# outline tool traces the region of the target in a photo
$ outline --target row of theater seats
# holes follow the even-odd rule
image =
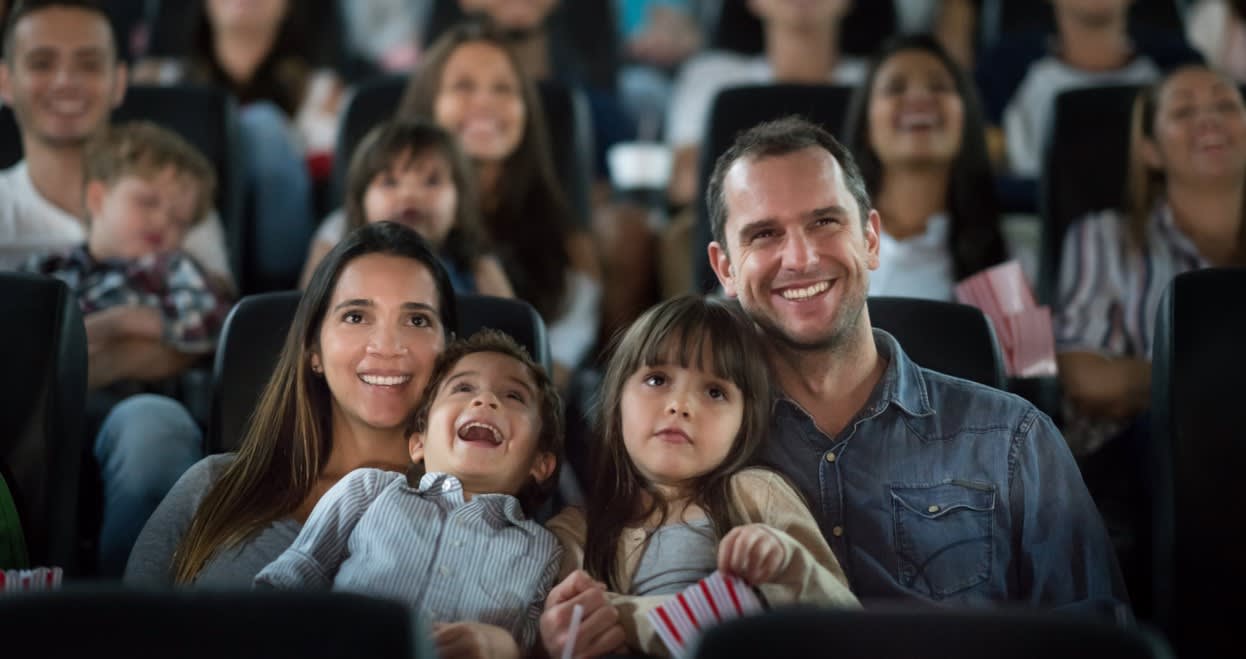
[[[1240,440],[1246,417],[1236,382],[1246,370],[1241,338],[1246,335],[1246,307],[1237,302],[1246,286],[1246,269],[1210,269],[1180,275],[1168,289],[1157,322],[1153,381],[1154,447],[1152,483],[1155,505],[1153,582],[1156,618],[1180,642],[1195,642],[1235,607],[1228,603],[1246,587],[1246,576],[1232,542],[1246,531],[1245,517],[1231,513],[1238,479],[1246,465],[1246,446]],[[85,337],[76,303],[60,281],[21,274],[1,274],[0,295],[10,313],[3,335],[4,368],[0,387],[0,470],[15,492],[34,563],[61,566],[74,576],[78,500],[99,504],[79,495],[86,447],[81,421],[85,386]],[[226,321],[212,374],[212,403],[205,448],[209,453],[233,450],[279,352],[299,297],[294,292],[249,296],[237,304]],[[917,363],[994,387],[1003,387],[1002,362],[991,326],[976,308],[951,303],[893,298],[871,298],[868,303],[874,325],[893,333]],[[490,326],[512,334],[544,365],[550,362],[543,320],[525,302],[480,296],[459,297],[460,335]],[[561,491],[569,502],[580,489],[574,463]],[[591,442],[588,434],[568,442]]]
[[[131,592],[95,588],[0,599],[0,637],[13,640],[43,657],[78,657],[103,650],[133,657],[238,658],[268,659],[285,656],[307,659],[350,657],[421,659],[436,657],[428,635],[400,603],[345,593],[251,593]],[[910,658],[1009,659],[1170,659],[1174,654],[1163,638],[1146,628],[1116,625],[1063,614],[1019,611],[887,610],[847,611],[798,609],[778,610],[709,628],[686,656],[696,659],[833,656],[842,659]]]

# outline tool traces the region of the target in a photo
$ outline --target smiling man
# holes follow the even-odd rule
[[[802,120],[787,119],[758,126],[741,135],[715,166],[708,193],[714,239],[708,256],[728,296],[736,297],[770,342],[769,358],[781,390],[763,459],[789,476],[806,497],[824,535],[845,568],[852,590],[864,602],[897,599],[966,606],[1012,601],[1043,607],[1072,607],[1111,612],[1128,601],[1111,543],[1065,442],[1049,418],[1015,395],[918,367],[888,333],[872,328],[866,303],[870,272],[879,266],[879,220],[851,155],[825,131]]]

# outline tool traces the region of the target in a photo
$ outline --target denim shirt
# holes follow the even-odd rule
[[[1068,607],[1116,613],[1128,600],[1111,542],[1068,447],[1051,420],[1023,399],[1002,391],[919,367],[906,356],[892,336],[875,328],[874,339],[887,369],[864,407],[836,438],[825,436],[801,407],[786,397],[776,402],[770,437],[763,448],[763,460],[790,477],[808,501],[826,539],[844,567],[852,590],[864,602],[896,599],[961,606],[1013,601],[1044,607]]]

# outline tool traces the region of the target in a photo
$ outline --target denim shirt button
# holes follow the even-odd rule
[[[836,455],[833,451],[829,452],[825,455],[825,460],[829,463],[833,463],[837,460]]]
[[[834,526],[831,531],[832,535],[836,537],[842,537],[844,532],[843,528],[840,526]]]
[[[927,509],[929,513],[937,513],[940,509],[941,508],[937,505],[930,505]]]

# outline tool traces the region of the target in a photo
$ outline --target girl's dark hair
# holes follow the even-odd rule
[[[214,31],[207,9],[207,0],[200,0],[191,15],[190,31],[190,76],[197,81],[220,86],[232,93],[241,104],[264,100],[273,101],[287,116],[294,117],[302,103],[313,68],[319,63],[315,47],[310,38],[312,27],[305,0],[287,0],[286,11],[271,49],[262,60],[249,81],[236,81],[226,72],[215,52]]]
[[[453,136],[432,122],[420,119],[413,120],[395,119],[377,125],[366,134],[353,153],[346,177],[346,191],[344,206],[347,231],[368,224],[363,201],[368,188],[377,176],[387,171],[402,157],[414,159],[431,153],[441,156],[448,164],[457,199],[454,222],[442,245],[434,246],[464,271],[470,271],[476,260],[489,251],[486,238],[481,227],[475,182],[466,160]]]
[[[864,83],[859,86],[851,99],[846,117],[844,133],[851,151],[855,156],[870,195],[878,199],[884,169],[869,137],[869,105],[877,76],[885,62],[898,53],[908,51],[923,52],[936,58],[952,77],[964,108],[961,148],[951,165],[945,206],[949,220],[948,245],[952,255],[954,275],[958,281],[1006,260],[1008,255],[1000,225],[1000,214],[986,142],[983,114],[972,80],[932,36],[924,33],[897,37],[887,41],[872,58]]]
[[[480,22],[467,22],[454,26],[436,40],[426,53],[419,70],[411,77],[397,116],[435,119],[434,107],[446,63],[459,47],[472,43],[485,43],[504,53],[519,81],[525,112],[523,136],[517,148],[504,162],[497,184],[499,188],[491,195],[496,201],[496,207],[482,209],[483,224],[517,296],[532,304],[547,320],[559,316],[567,293],[566,272],[570,262],[566,242],[573,225],[570,208],[557,183],[540,99],[534,82],[524,72],[510,44],[504,35]]]
[[[438,293],[439,317],[448,343],[457,324],[455,297],[449,277],[431,248],[413,229],[391,222],[374,223],[348,233],[319,264],[301,298],[277,364],[250,419],[236,457],[207,492],[175,552],[171,566],[176,583],[191,583],[214,556],[251,538],[274,521],[292,513],[309,495],[330,455],[332,439],[331,422],[332,393],[324,379],[312,373],[310,361],[339,276],[348,263],[370,254],[392,255],[418,261],[432,273]]]
[[[537,452],[551,453],[557,460],[555,468],[547,478],[539,482],[530,478],[516,495],[525,513],[531,518],[557,487],[559,470],[564,452],[563,416],[561,399],[552,380],[542,367],[536,363],[527,350],[507,334],[493,329],[482,329],[466,339],[460,339],[449,345],[439,358],[422,396],[421,402],[412,416],[407,428],[407,435],[425,431],[431,410],[442,384],[461,360],[471,354],[486,352],[497,353],[514,359],[523,364],[535,387],[541,424],[536,447]],[[408,483],[415,487],[425,472],[422,462],[413,465],[408,473]]]
[[[729,492],[730,478],[750,464],[767,430],[773,400],[763,346],[751,323],[733,301],[690,295],[674,298],[652,307],[612,341],[612,353],[603,378],[598,415],[600,441],[593,454],[591,492],[586,504],[587,533],[584,566],[594,578],[605,581],[611,589],[619,588],[618,544],[624,527],[644,522],[657,513],[660,527],[670,512],[670,504],[653,484],[644,478],[627,453],[622,430],[621,403],[626,382],[641,368],[666,365],[701,369],[738,386],[744,407],[741,426],[724,461],[712,470],[685,485],[691,502],[704,510],[718,539],[739,522],[740,514],[731,507]]]

